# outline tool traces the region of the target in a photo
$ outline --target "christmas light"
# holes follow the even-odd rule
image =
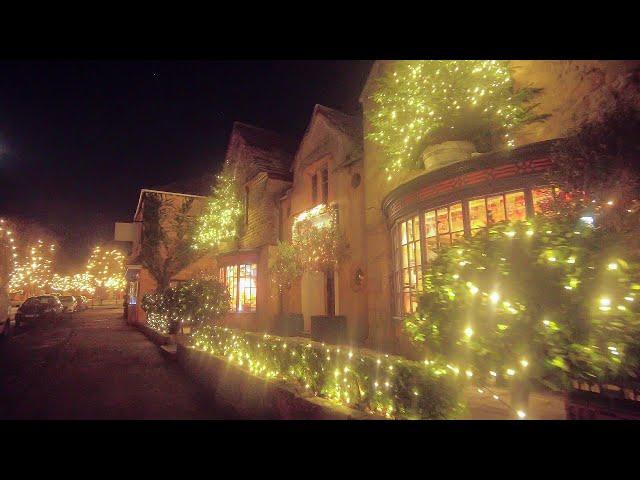
[[[525,89],[515,92],[507,61],[485,60],[476,61],[470,60],[423,60],[419,61],[395,61],[387,73],[378,78],[371,99],[374,105],[367,112],[372,129],[367,138],[383,147],[388,159],[385,169],[388,180],[402,168],[411,167],[426,144],[451,139],[475,140],[491,132],[502,138],[500,142],[509,146],[515,146],[511,134],[521,125],[537,119],[525,105],[536,91],[532,89]]]

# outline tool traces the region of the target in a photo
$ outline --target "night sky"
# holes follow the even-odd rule
[[[113,240],[114,221],[132,221],[140,189],[217,171],[223,160],[233,121],[240,121],[270,129],[299,139],[307,126],[314,105],[318,103],[350,113],[358,111],[358,98],[371,66],[371,61],[271,61],[107,62],[0,62],[0,215],[16,215],[38,222],[59,237],[57,270],[66,274],[83,267],[92,246],[99,242]]]

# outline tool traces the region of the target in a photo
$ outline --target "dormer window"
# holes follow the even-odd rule
[[[321,202],[325,204],[329,203],[328,202],[328,170],[325,166],[324,168],[322,168],[320,172],[321,190],[321,196],[322,194]]]
[[[311,187],[312,205],[316,205],[321,203],[328,204],[328,167],[325,165],[314,172],[311,176]]]

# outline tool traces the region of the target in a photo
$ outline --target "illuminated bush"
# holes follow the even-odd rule
[[[215,279],[198,279],[188,281],[176,287],[170,288],[160,293],[147,294],[143,297],[141,306],[147,314],[147,324],[152,328],[162,333],[173,333],[178,330],[179,325],[198,326],[208,323],[213,323],[220,320],[229,310],[229,293],[225,286]]]
[[[569,378],[608,381],[636,375],[638,364],[638,343],[640,339],[640,265],[636,259],[626,258],[624,236],[596,227],[569,215],[548,217],[537,217],[529,221],[495,225],[487,231],[441,251],[425,273],[424,293],[420,299],[417,313],[405,320],[405,328],[414,341],[481,381],[493,377],[520,379],[536,379],[562,386]]]
[[[283,337],[255,333],[215,326],[204,326],[194,335],[192,341],[194,348],[214,354],[260,377],[284,380],[297,387],[302,394],[315,395],[364,411],[393,418],[412,418],[439,419],[454,418],[462,413],[463,408],[459,401],[460,386],[458,377],[448,368],[435,362],[422,363],[366,350],[351,349],[344,346],[330,346],[300,338]]]

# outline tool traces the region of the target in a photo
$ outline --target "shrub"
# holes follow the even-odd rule
[[[569,216],[538,217],[527,221],[494,225],[484,232],[441,251],[426,272],[423,294],[420,299],[417,313],[405,320],[405,329],[415,341],[480,380],[493,377],[513,378],[518,380],[537,379],[561,387],[570,379],[606,381],[636,375],[639,361],[638,348],[640,337],[640,262],[626,255],[624,237]]]
[[[188,281],[176,287],[170,288],[160,293],[147,294],[143,297],[142,307],[147,314],[149,326],[163,333],[175,333],[181,324],[197,327],[206,323],[213,323],[221,319],[229,311],[229,293],[225,286],[215,279],[198,279]]]
[[[300,392],[329,399],[356,409],[393,418],[409,418],[440,419],[453,418],[461,414],[463,409],[459,399],[460,386],[457,377],[446,366],[431,362],[420,363],[402,358],[362,349],[358,350],[343,346],[330,346],[300,338],[287,338],[238,330],[217,326],[206,326],[197,330],[192,340],[194,347],[223,358],[263,378],[281,379],[297,387]]]

